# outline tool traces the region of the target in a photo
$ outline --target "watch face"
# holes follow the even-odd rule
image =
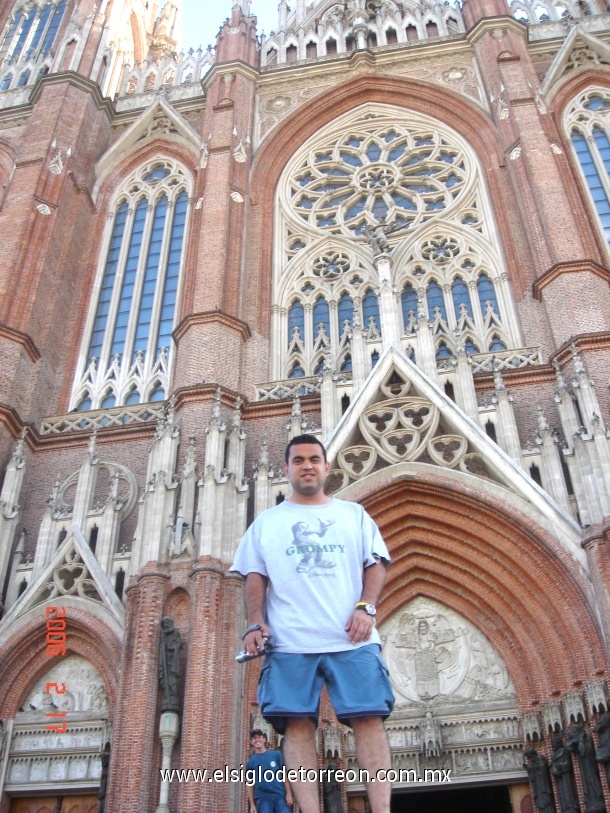
[[[375,616],[376,614],[376,609],[375,605],[371,604],[367,604],[364,608],[369,615]]]

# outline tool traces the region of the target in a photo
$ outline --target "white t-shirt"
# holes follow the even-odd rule
[[[338,652],[373,643],[381,643],[376,628],[369,640],[355,645],[351,643],[344,628],[362,594],[363,569],[383,559],[389,561],[388,551],[375,523],[359,504],[334,499],[322,505],[299,505],[286,501],[258,516],[246,533],[237,551],[231,570],[246,575],[254,571],[270,579],[266,602],[266,616],[274,651],[296,653]]]

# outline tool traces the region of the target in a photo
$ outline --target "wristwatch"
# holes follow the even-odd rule
[[[376,616],[377,612],[375,605],[363,601],[356,603],[355,609],[364,610],[368,615],[372,616]]]

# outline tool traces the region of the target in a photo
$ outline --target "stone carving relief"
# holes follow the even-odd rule
[[[46,714],[48,706],[53,705],[58,711],[81,712],[104,717],[107,712],[107,703],[104,683],[97,669],[82,656],[72,655],[62,660],[54,666],[37,682],[24,702],[22,708],[26,714],[44,710]],[[44,692],[47,683],[65,684],[66,692],[62,695],[55,693],[49,695]]]
[[[383,624],[380,631],[385,642],[384,654],[389,666],[397,699],[397,707],[451,705],[480,701],[511,700],[515,698],[515,690],[502,659],[483,635],[471,624],[455,612],[434,601],[419,597]]]
[[[458,613],[431,599],[418,597],[398,611],[379,628],[396,698],[396,706],[386,725],[392,753],[392,766],[398,770],[451,769],[453,779],[461,777],[524,779],[522,733],[514,687],[502,659],[484,635]],[[349,733],[346,737],[347,762],[355,762],[355,741]]]
[[[16,714],[10,748],[5,789],[10,793],[13,788],[21,790],[25,784],[34,792],[69,787],[75,781],[98,783],[101,769],[99,755],[111,735],[107,719],[108,707],[104,683],[97,669],[85,657],[73,655],[58,662],[33,686]],[[66,732],[47,731],[48,714],[66,712]],[[49,683],[55,683],[60,690],[65,685],[66,690],[63,695],[55,691],[48,693],[44,690]]]

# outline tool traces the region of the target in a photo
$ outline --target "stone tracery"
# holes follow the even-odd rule
[[[394,306],[403,336],[403,349],[411,356],[417,343],[418,320],[423,317],[429,320],[438,361],[464,351],[469,354],[499,352],[519,345],[519,337],[509,329],[512,298],[497,248],[477,161],[460,138],[431,119],[383,105],[369,104],[333,123],[308,142],[288,164],[279,188],[281,242],[275,273],[274,339],[277,348],[271,378],[284,379],[320,375],[325,363],[338,372],[351,372],[354,353],[352,331],[363,329],[369,370],[379,356],[384,326],[380,312],[380,291],[383,284],[375,265],[381,255],[391,257],[391,278],[401,300],[394,296]]]

